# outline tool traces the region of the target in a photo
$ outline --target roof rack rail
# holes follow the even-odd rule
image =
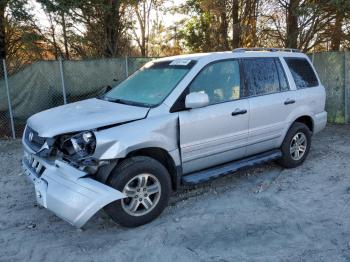
[[[300,53],[302,52],[298,49],[288,48],[269,48],[259,47],[255,47],[253,48],[237,48],[232,51],[235,52],[240,52],[253,51],[257,51],[274,52],[289,52]]]

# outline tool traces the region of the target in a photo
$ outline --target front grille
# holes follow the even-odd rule
[[[27,164],[31,171],[35,172],[37,177],[39,177],[43,174],[46,169],[44,165],[43,165],[30,154],[27,154],[24,160]]]
[[[37,132],[28,126],[27,126],[25,130],[24,138],[26,143],[30,148],[36,152],[43,146],[46,140],[46,138],[42,137],[39,136]]]

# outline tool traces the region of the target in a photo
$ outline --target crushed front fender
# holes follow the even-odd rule
[[[87,176],[85,172],[79,170],[62,161],[57,160],[53,163],[46,162],[34,155],[26,153],[22,161],[23,170],[29,179],[34,183],[37,202],[42,206],[53,212],[59,217],[73,225],[79,228],[83,226],[95,213],[108,204],[114,201],[124,198],[126,196],[118,191]]]

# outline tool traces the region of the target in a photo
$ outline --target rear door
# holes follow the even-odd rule
[[[239,61],[231,59],[217,62],[207,65],[195,78],[189,86],[187,92],[203,92],[209,95],[209,105],[205,107],[187,110],[179,112],[180,128],[180,145],[183,164],[183,172],[188,173],[230,161],[235,159],[244,157],[246,153],[246,147],[248,140],[249,103],[247,99],[241,100],[241,81],[239,65]]]
[[[249,93],[250,114],[249,125],[249,144],[247,148],[247,155],[251,155],[259,153],[279,147],[280,138],[283,135],[285,126],[288,125],[287,120],[288,116],[296,106],[295,92],[290,90],[287,79],[279,58],[268,57],[264,58],[250,58],[242,59],[242,64],[244,69],[245,83]]]
[[[289,69],[294,80],[295,86],[297,90],[296,94],[296,102],[302,105],[305,105],[311,109],[310,111],[315,114],[324,112],[325,102],[325,92],[324,88],[319,81],[308,59],[301,57],[285,57],[284,59]]]

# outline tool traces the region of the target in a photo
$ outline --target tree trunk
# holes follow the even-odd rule
[[[232,48],[239,48],[240,46],[240,31],[239,12],[239,0],[232,0],[232,19],[233,23],[232,38]]]
[[[70,57],[68,45],[67,33],[66,26],[66,22],[64,12],[61,12],[62,28],[63,32],[63,36],[65,52],[65,59],[68,60],[70,59]]]
[[[290,0],[290,2],[287,9],[287,33],[286,37],[285,46],[288,48],[298,48],[298,37],[299,33],[298,26],[298,18],[297,11],[299,7],[300,1],[301,0]]]
[[[249,42],[250,46],[248,47],[256,47],[257,43],[257,19],[258,13],[257,15],[258,10],[259,2],[258,0],[255,0],[251,2],[250,18],[249,17],[250,24],[249,37],[250,41]]]
[[[4,0],[0,0],[0,59],[6,59],[7,52],[5,51],[7,50],[6,45],[6,33],[5,28],[6,24],[5,11],[7,3],[8,2]]]
[[[53,21],[51,13],[48,11],[47,13],[49,18],[51,34],[54,50],[55,59],[58,60],[60,52],[59,51],[58,45],[56,40],[56,36],[55,27],[53,23]]]
[[[143,1],[143,5],[142,9],[143,15],[142,14],[143,20],[141,24],[141,40],[142,44],[141,51],[141,55],[144,57],[146,57],[146,32],[147,24],[146,26],[147,21],[146,12],[146,1]]]
[[[106,6],[104,12],[104,21],[105,37],[105,41],[104,56],[107,57],[115,57],[118,53],[118,34],[120,23],[119,11],[120,5],[120,0],[105,0],[105,4]]]
[[[344,17],[342,13],[338,10],[336,15],[336,19],[332,36],[331,49],[333,51],[339,51],[340,49],[340,45],[342,37],[342,26]]]
[[[226,50],[224,51],[228,50],[229,46],[228,45],[228,24],[226,10],[226,1],[223,1],[224,6],[221,7],[220,14],[220,40],[221,49]]]
[[[150,19],[151,9],[153,2],[153,0],[149,1],[149,5],[147,7],[147,2],[148,1],[144,0],[143,1],[137,2],[134,9],[136,14],[137,18],[140,28],[141,33],[139,37],[136,33],[134,33],[137,39],[136,40],[139,46],[142,58],[143,57],[147,57],[148,55],[149,33],[150,35]]]

